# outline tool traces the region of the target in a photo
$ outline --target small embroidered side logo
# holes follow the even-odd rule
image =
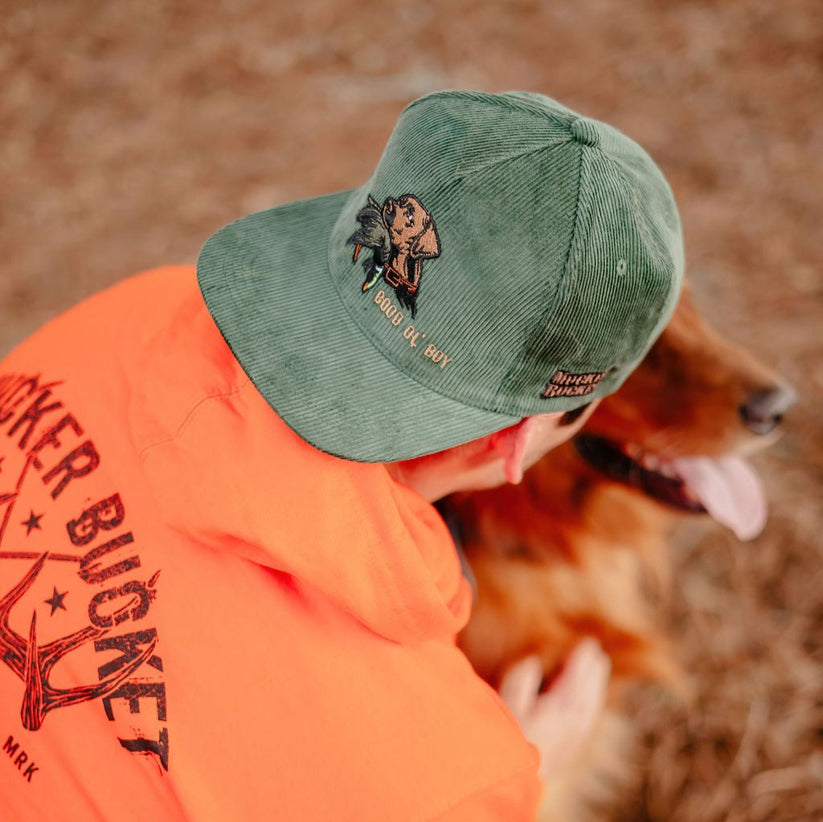
[[[362,288],[363,293],[374,286],[382,277],[394,290],[401,304],[409,309],[413,318],[416,313],[416,304],[421,280],[423,259],[439,257],[440,253],[440,244],[435,223],[418,198],[410,194],[403,194],[395,200],[390,197],[385,200],[382,206],[369,194],[367,206],[358,211],[357,218],[361,225],[346,242],[355,245],[353,262],[357,261],[362,247],[370,248],[372,257],[362,262],[366,275]]]
[[[580,396],[590,394],[601,380],[606,372],[594,372],[578,374],[561,370],[557,370],[550,380],[541,394],[542,398],[551,398],[561,396]]]

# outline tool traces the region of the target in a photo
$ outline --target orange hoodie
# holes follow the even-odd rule
[[[468,616],[471,597],[445,526],[428,502],[391,480],[383,466],[346,462],[312,449],[283,424],[251,384],[214,326],[197,289],[193,268],[152,271],[96,296],[49,324],[0,363],[0,812],[2,820],[258,820],[532,820],[538,798],[537,757],[494,692],[476,677],[453,641]]]

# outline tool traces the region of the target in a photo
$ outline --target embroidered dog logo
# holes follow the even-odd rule
[[[366,275],[362,288],[364,292],[376,284],[382,276],[394,289],[400,302],[415,315],[424,259],[439,257],[440,245],[435,223],[418,198],[410,194],[405,194],[396,199],[390,197],[385,200],[382,206],[370,195],[366,206],[358,212],[357,219],[361,226],[346,242],[356,245],[352,262],[356,261],[363,246],[372,250],[372,257],[362,262]]]

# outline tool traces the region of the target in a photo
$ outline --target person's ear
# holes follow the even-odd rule
[[[570,411],[541,414],[525,418],[518,423],[492,435],[492,447],[504,461],[504,473],[506,481],[512,484],[519,484],[522,479],[524,471],[545,453],[568,439],[579,430],[599,402],[595,400]]]
[[[525,468],[525,460],[528,449],[541,423],[538,417],[528,417],[523,419],[518,423],[494,434],[492,444],[495,450],[504,459],[504,472],[506,481],[512,484],[520,484]]]

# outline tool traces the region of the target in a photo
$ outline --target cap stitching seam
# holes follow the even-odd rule
[[[523,149],[522,151],[518,152],[480,164],[464,171],[459,166],[451,179],[452,182],[457,182],[465,179],[474,174],[485,173],[488,169],[492,169],[539,152],[546,151],[553,149],[570,142],[575,142],[573,138],[565,136],[554,141],[544,143],[534,148]]]
[[[578,169],[577,192],[577,197],[575,201],[575,208],[572,233],[569,245],[563,267],[563,276],[558,288],[558,290],[562,290],[564,302],[568,296],[566,288],[569,277],[569,267],[572,256],[572,249],[582,241],[582,239],[578,241],[578,237],[580,229],[581,211],[580,203],[584,170],[584,162],[586,155],[586,146],[581,146],[579,155],[580,159]],[[588,238],[588,230],[586,234]]]
[[[538,322],[535,323],[535,327],[546,325],[550,314],[557,309],[558,305],[565,302],[568,296],[566,282],[569,276],[568,270],[569,262],[578,232],[580,217],[580,195],[583,171],[583,147],[581,147],[579,157],[577,187],[571,235],[565,261],[562,268],[563,275],[555,290],[555,294],[559,299],[554,300],[549,308],[545,309]],[[497,394],[499,395],[503,389],[508,383],[512,375],[522,363],[524,353],[530,341],[525,340],[513,365],[502,379]]]

